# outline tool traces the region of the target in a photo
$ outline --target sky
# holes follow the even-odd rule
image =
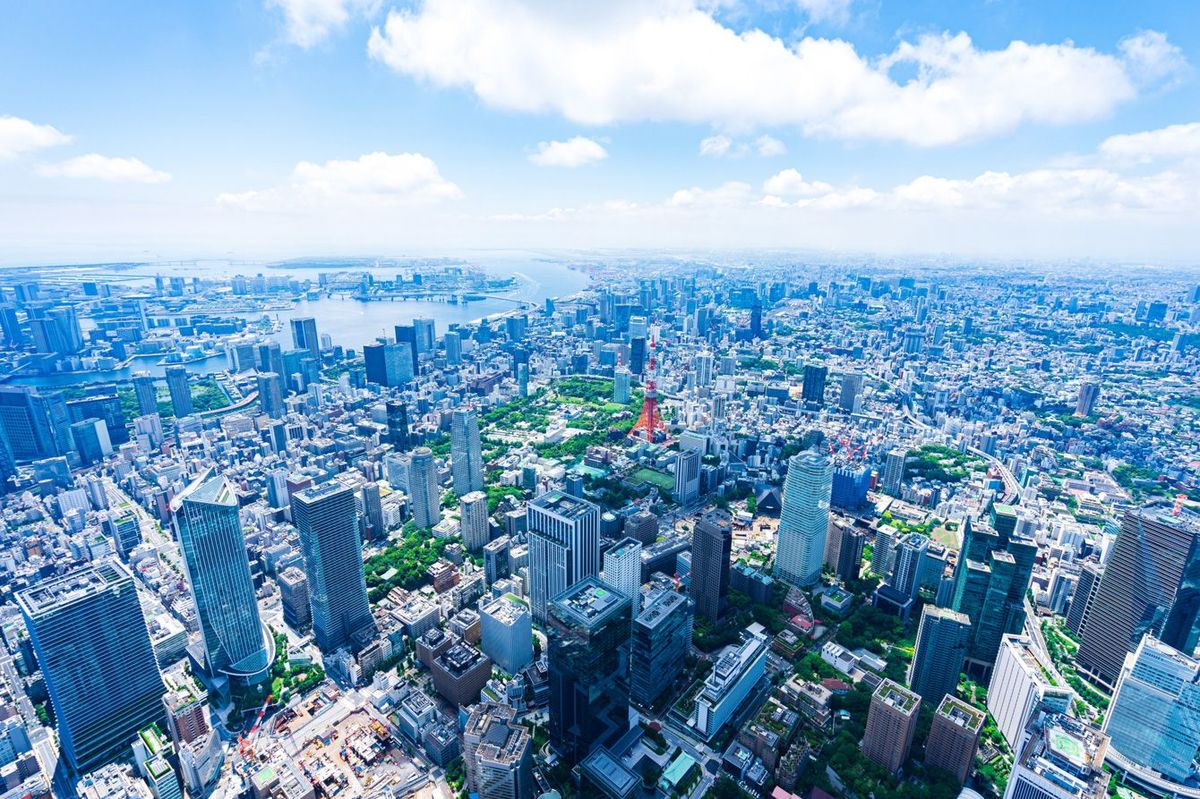
[[[604,0],[214,0],[210,2],[11,0],[0,4],[0,265],[178,259],[456,253],[468,249],[791,249],[836,253],[1012,259],[1099,260],[1148,265],[1200,263],[1200,6],[1192,0],[1135,3],[1122,0]]]

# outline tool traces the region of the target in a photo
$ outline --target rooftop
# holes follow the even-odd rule
[[[437,658],[435,662],[440,663],[445,670],[455,676],[459,676],[475,667],[483,661],[488,660],[487,656],[469,645],[460,642],[453,646]]]
[[[916,711],[920,701],[920,697],[891,680],[884,680],[876,690],[873,699],[877,699],[883,703],[900,711],[905,715],[910,715]]]
[[[613,546],[606,554],[606,557],[610,556],[614,558],[618,558],[624,555],[640,552],[642,545],[640,541],[631,537],[626,537]]]
[[[973,707],[950,695],[946,695],[937,710],[936,714],[973,733],[979,732],[986,717],[985,713]]]
[[[595,577],[588,577],[560,594],[552,600],[552,604],[559,614],[591,627],[608,619],[629,605],[630,600],[620,593],[615,591]]]
[[[106,560],[74,570],[62,576],[45,581],[17,594],[17,601],[30,616],[48,613],[66,606],[81,599],[98,594],[108,587],[124,580],[132,580],[126,567],[114,560]]]
[[[621,796],[626,795],[635,788],[635,783],[639,782],[638,778],[616,758],[604,748],[598,748],[589,755],[580,766],[586,774],[600,785],[608,787],[613,795]]]
[[[569,519],[573,519],[585,516],[598,510],[597,506],[583,499],[578,498],[559,490],[555,490],[546,493],[532,501],[530,506],[546,510]]]
[[[311,504],[343,492],[349,493],[353,490],[341,481],[331,480],[305,489],[295,494],[292,498],[307,504]]]
[[[506,625],[512,625],[523,617],[529,617],[529,611],[526,606],[510,598],[511,595],[504,595],[487,603],[481,608],[482,613]]]
[[[664,619],[669,618],[676,609],[687,601],[686,597],[675,591],[664,591],[656,597],[649,604],[636,618],[636,623],[649,628],[657,627]]]

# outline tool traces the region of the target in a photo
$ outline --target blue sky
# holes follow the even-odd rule
[[[416,0],[237,0],[227,3],[71,2],[6,3],[0,26],[0,263],[124,258],[452,252],[475,247],[789,247],[836,251],[1187,262],[1200,256],[1200,88],[1200,10],[1193,2],[889,2],[885,0]]]

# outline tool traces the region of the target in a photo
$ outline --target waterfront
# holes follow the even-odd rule
[[[311,316],[316,319],[319,333],[330,335],[333,344],[356,350],[382,336],[393,336],[395,325],[410,323],[414,317],[434,318],[439,335],[452,325],[469,323],[485,317],[521,308],[524,302],[541,307],[546,298],[567,296],[587,287],[586,274],[569,268],[566,262],[531,253],[495,254],[468,262],[496,275],[520,275],[522,285],[505,299],[493,298],[458,304],[434,300],[375,301],[366,303],[343,295],[323,296],[314,300],[301,299],[284,311],[264,311],[261,315],[279,319],[283,323],[273,338],[286,348],[293,346],[288,319]],[[287,275],[316,282],[321,272],[346,271],[367,271],[379,277],[392,277],[397,271],[396,265],[363,267],[246,265],[225,262],[199,263],[185,265],[146,264],[111,274],[122,282],[140,284],[152,288],[154,275],[172,276],[183,273],[218,279],[240,274]],[[61,386],[130,380],[133,371],[146,370],[159,377],[163,375],[162,355],[139,356],[127,367],[115,370],[60,373],[40,376],[14,377],[5,382],[16,385]],[[187,365],[189,372],[207,374],[225,370],[227,363],[223,353]]]

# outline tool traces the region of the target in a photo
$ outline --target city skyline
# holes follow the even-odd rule
[[[1200,7],[1194,2],[975,0],[220,0],[208,3],[10,3],[0,31],[0,315],[0,799],[312,799],[317,796],[482,799],[1084,799],[1200,797],[1200,184]]]

